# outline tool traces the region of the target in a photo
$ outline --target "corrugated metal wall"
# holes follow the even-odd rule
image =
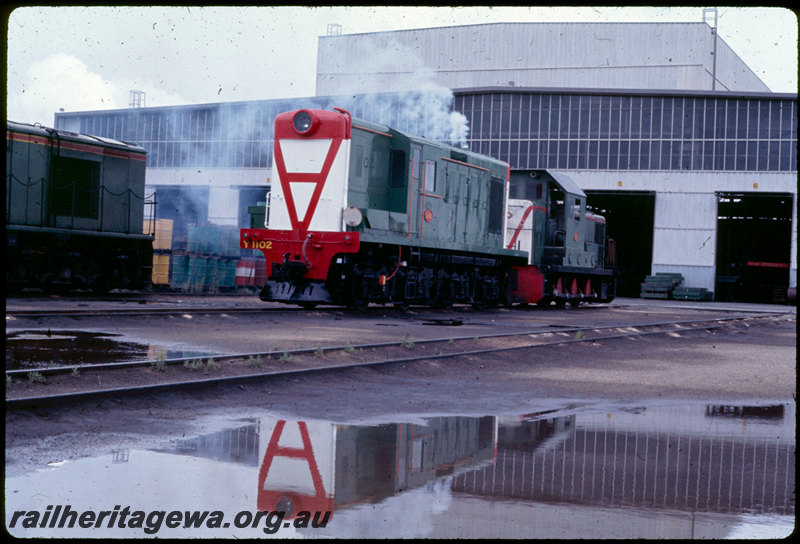
[[[567,87],[710,90],[713,67],[713,36],[711,27],[704,23],[499,23],[490,24],[319,37],[316,95],[327,95],[353,91],[355,81],[363,93],[363,81],[358,75],[373,74],[382,91],[418,89],[421,81],[450,88],[488,86]],[[717,90],[770,91],[720,37],[717,46]]]

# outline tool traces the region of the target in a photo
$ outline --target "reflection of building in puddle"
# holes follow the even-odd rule
[[[252,466],[257,466],[260,460],[259,455],[259,446],[260,442],[259,427],[256,423],[189,438],[184,438],[174,441],[174,447],[168,451],[172,453],[212,459],[227,462],[239,463]]]
[[[112,463],[127,463],[130,458],[130,453],[128,449],[121,449],[119,450],[112,450]]]
[[[452,488],[456,496],[496,500],[505,499],[548,504],[565,514],[565,520],[578,512],[568,505],[598,509],[632,507],[654,512],[688,512],[693,521],[695,513],[794,515],[795,457],[794,406],[777,405],[769,407],[686,406],[652,408],[605,414],[578,414],[565,417],[520,419],[512,422],[500,421],[497,459],[493,465],[455,477]],[[597,518],[598,537],[608,522],[607,516]]]

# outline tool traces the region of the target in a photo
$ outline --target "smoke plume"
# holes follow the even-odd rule
[[[454,96],[451,90],[436,82],[436,72],[425,65],[421,58],[414,49],[393,39],[387,35],[377,35],[347,41],[352,46],[340,49],[335,39],[323,43],[318,64],[318,93],[340,97],[350,97],[350,107],[354,116],[381,123],[412,134],[457,145],[466,143],[469,130],[467,118],[462,114],[452,110]]]

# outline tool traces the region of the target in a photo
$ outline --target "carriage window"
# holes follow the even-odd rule
[[[574,220],[576,221],[580,221],[581,219],[581,200],[579,199],[575,199],[574,210]]]
[[[391,164],[390,187],[401,187],[405,186],[406,176],[405,166],[406,162],[406,153],[401,150],[393,150],[391,158]]]
[[[504,200],[504,185],[503,180],[496,178],[492,178],[490,182],[489,207],[488,231],[493,234],[499,234],[502,232],[503,224]]]
[[[421,151],[419,148],[414,148],[412,151],[412,173],[413,179],[418,180],[420,176]]]
[[[425,161],[425,192],[435,192],[436,188],[436,163],[433,161]]]
[[[54,161],[53,184],[53,210],[56,215],[71,216],[90,219],[95,219],[99,218],[100,167],[99,163],[71,158],[56,157]]]

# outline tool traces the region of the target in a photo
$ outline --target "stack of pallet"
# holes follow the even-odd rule
[[[713,293],[704,288],[692,287],[676,287],[672,293],[672,298],[676,300],[708,301],[713,300]]]
[[[653,276],[647,276],[644,283],[641,284],[641,298],[652,299],[670,299],[675,288],[682,283],[683,279],[682,275],[678,273],[658,273]]]

